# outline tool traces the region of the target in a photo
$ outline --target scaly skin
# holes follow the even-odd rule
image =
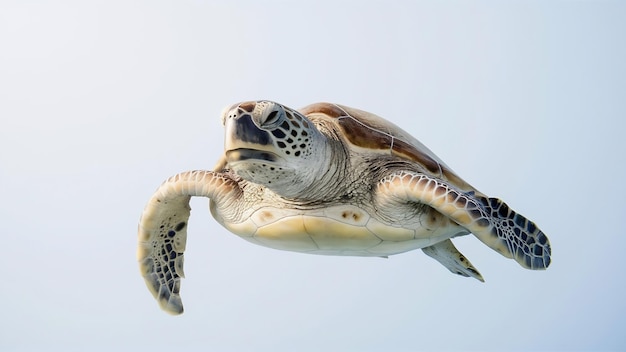
[[[189,199],[193,196],[208,197],[224,209],[231,209],[235,212],[239,207],[229,207],[230,203],[235,202],[241,193],[237,183],[224,174],[211,171],[188,171],[176,175],[169,178],[159,187],[146,206],[139,223],[138,232],[138,245],[137,256],[142,274],[149,289],[158,302],[162,309],[172,314],[181,314],[183,310],[181,299],[179,295],[181,278],[184,277],[183,267],[184,253],[187,235],[187,224],[190,213]]]
[[[513,258],[522,266],[529,269],[546,269],[550,263],[551,250],[549,240],[536,225],[511,209],[501,200],[494,198],[488,198],[476,192],[464,193],[457,190],[452,186],[437,179],[423,174],[405,171],[389,175],[379,182],[377,191],[390,196],[410,201],[426,204],[453,220],[471,232],[484,243],[508,258]]]

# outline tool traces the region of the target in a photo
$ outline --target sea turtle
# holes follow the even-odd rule
[[[164,310],[173,314],[182,314],[183,308],[179,294],[190,209],[189,202],[192,196],[209,197],[211,214],[224,227],[249,242],[277,249],[316,254],[383,257],[420,248],[454,273],[483,281],[482,276],[451,242],[451,238],[472,233],[486,245],[528,269],[546,269],[550,263],[551,248],[548,239],[536,225],[511,209],[501,200],[485,196],[459,177],[423,144],[395,125],[373,114],[338,104],[318,103],[307,106],[298,111],[272,101],[251,101],[235,104],[223,111],[222,120],[225,130],[225,151],[213,171],[187,171],[170,177],[159,187],[146,206],[139,224],[137,253],[140,269],[148,287]]]

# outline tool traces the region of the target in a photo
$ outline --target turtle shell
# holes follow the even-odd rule
[[[298,110],[303,114],[311,119],[320,118],[330,119],[335,124],[347,143],[377,153],[387,153],[420,165],[434,176],[448,181],[460,189],[467,192],[476,190],[452,171],[448,166],[427,147],[398,126],[374,114],[365,111],[331,103],[315,103]]]

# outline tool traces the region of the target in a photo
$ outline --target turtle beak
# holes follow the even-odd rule
[[[244,145],[253,146],[263,146],[272,145],[270,136],[268,132],[261,129],[253,122],[252,117],[248,114],[243,114],[243,115],[233,118],[228,119],[225,124],[225,150],[240,148]]]
[[[233,149],[225,151],[226,158],[228,163],[232,163],[240,161],[253,160],[261,160],[271,162],[277,161],[278,157],[273,153],[258,150],[242,148],[237,149]]]
[[[250,114],[244,113],[237,117],[225,119],[225,152],[243,149],[253,151],[255,150],[267,154],[273,152],[273,146],[272,139],[268,131],[259,128],[253,120]],[[246,158],[252,158],[254,153],[245,153],[249,156]]]

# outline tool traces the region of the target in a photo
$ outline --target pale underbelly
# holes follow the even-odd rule
[[[236,224],[228,223],[222,224],[229,230],[246,240],[259,245],[276,249],[314,254],[353,256],[387,256],[429,246],[459,234],[463,229],[446,219],[427,220],[425,214],[423,221],[413,221],[413,225],[409,228],[386,224],[372,217],[357,206],[341,206],[316,210],[299,211],[292,209],[279,209],[268,207],[257,210],[246,221]]]

